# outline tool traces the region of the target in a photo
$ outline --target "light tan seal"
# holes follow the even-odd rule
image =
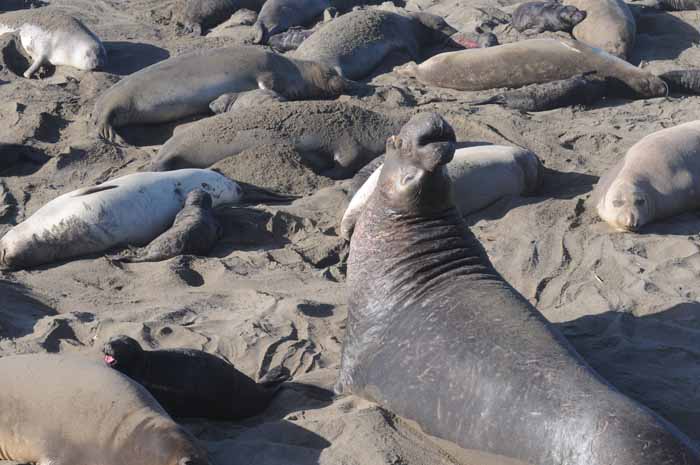
[[[700,208],[700,119],[656,132],[643,138],[628,150],[624,158],[612,169],[602,177],[594,190],[593,201],[600,217],[614,228],[623,231],[636,231],[646,224],[675,215]]]
[[[587,17],[573,28],[572,35],[578,40],[591,46],[599,48],[622,59],[627,59],[634,46],[636,35],[636,22],[630,9],[625,2],[618,0],[565,0],[565,4],[586,11]]]
[[[0,459],[43,465],[209,465],[207,454],[190,434],[174,422],[145,388],[99,361],[75,356],[50,355],[43,354],[4,357],[0,359],[0,369],[3,379],[0,395]]]
[[[599,76],[610,78],[629,88],[640,96],[649,98],[667,95],[667,86],[660,78],[608,53],[575,40],[563,39],[531,39],[513,43],[491,47],[443,53],[435,56],[418,65],[411,63],[395,69],[401,75],[412,77],[427,85],[467,91],[478,91],[506,87],[515,88],[527,85],[566,79],[593,71]]]

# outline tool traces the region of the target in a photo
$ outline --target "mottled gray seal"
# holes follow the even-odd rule
[[[169,227],[182,207],[185,198],[193,189],[202,189],[211,195],[215,205],[238,202],[242,195],[242,189],[238,184],[211,170],[190,169],[164,173],[136,173],[108,181],[98,186],[84,188],[61,195],[46,204],[21,223],[12,228],[0,241],[0,265],[9,268],[28,268],[60,260],[104,252],[114,247],[129,245],[141,246],[147,244]]]
[[[632,51],[636,38],[636,21],[630,9],[624,1],[620,0],[564,0],[564,4],[573,6],[581,10],[585,10],[587,14],[585,19],[573,28],[572,34],[576,39],[594,47],[599,48],[625,60]]]
[[[370,160],[382,153],[385,139],[402,126],[409,116],[393,116],[372,111],[345,102],[309,101],[305,102],[274,102],[255,108],[246,108],[241,111],[232,111],[201,120],[178,132],[162,146],[152,163],[151,170],[167,170],[188,167],[207,167],[225,158],[263,144],[292,143],[313,169],[322,174],[334,178],[347,178]]]
[[[446,137],[446,124],[436,114],[415,116],[433,120],[434,134],[417,147],[398,137],[388,139],[386,159],[378,184],[358,222],[350,245],[347,285],[349,294],[347,326],[337,389],[375,401],[393,413],[415,421],[428,434],[456,443],[465,449],[478,450],[538,465],[700,464],[700,452],[681,432],[657,415],[617,391],[590,368],[556,329],[494,270],[482,246],[467,227],[452,200],[450,181],[445,169],[454,151],[454,139]]]
[[[297,49],[306,39],[312,35],[315,31],[311,29],[291,28],[290,29],[282,33],[275,34],[269,38],[268,43],[274,50],[281,52],[286,52]]]
[[[536,1],[523,3],[517,7],[512,16],[511,24],[517,31],[522,32],[529,30],[538,33],[549,31],[555,32],[560,31],[570,32],[574,26],[575,26],[586,18],[586,13],[573,6],[563,5],[561,3],[550,1],[544,2]]]
[[[129,464],[134,465],[209,465],[206,452],[186,430],[175,423],[151,395],[141,386],[127,377],[97,361],[75,356],[34,354],[0,357],[0,370],[3,374],[3,385],[0,395],[0,459],[45,465]]]
[[[659,78],[621,59],[578,41],[565,39],[532,39],[488,48],[473,49],[439,54],[418,65],[411,63],[395,69],[399,74],[415,78],[426,85],[473,91],[505,87],[516,88],[531,84],[567,79],[577,75],[593,71],[599,76],[613,79],[624,85],[640,96],[647,98],[663,96],[667,94],[667,85]]]
[[[534,84],[517,89],[509,90],[486,99],[469,103],[475,105],[496,104],[520,111],[532,112],[545,111],[562,107],[578,105],[590,105],[609,95],[610,87],[606,80],[588,75],[583,75],[568,79],[549,82],[542,84]]]
[[[24,10],[0,15],[0,34],[11,32],[18,33],[22,46],[33,60],[32,64],[24,73],[24,77],[30,78],[43,64],[47,63],[57,66],[70,66],[82,70],[93,70],[105,65],[107,55],[102,43],[98,37],[85,26],[82,22],[54,7],[44,7],[36,9]]]
[[[543,167],[537,156],[525,148],[494,145],[483,145],[456,150],[452,160],[446,166],[448,175],[452,184],[455,203],[460,213],[466,215],[480,210],[505,197],[533,194],[542,183]],[[381,175],[381,164],[374,171],[354,194],[342,218],[340,225],[340,236],[349,241],[357,221],[374,190]],[[399,136],[406,132],[403,128]]]
[[[259,384],[222,358],[200,350],[188,349],[177,349],[145,351],[135,339],[123,335],[112,337],[103,347],[104,360],[107,365],[126,375],[146,388],[166,410],[173,417],[200,417],[212,419],[233,421],[257,415],[265,409],[277,392],[281,383],[289,379],[290,375],[289,371],[282,367],[270,370]]]
[[[700,194],[697,187],[700,183],[700,121],[693,121],[658,131],[643,138],[628,150],[624,158],[612,169],[602,177],[594,190],[593,201],[600,217],[614,228],[623,231],[636,231],[646,224],[661,219],[700,208]]]
[[[315,18],[323,14],[324,10],[331,6],[330,0],[266,0],[260,11],[258,18],[254,26],[256,32],[253,42],[257,44],[267,43],[269,37],[276,34],[281,33],[293,26],[305,26]]]
[[[98,99],[95,105],[95,112],[99,134],[106,139],[115,139],[114,127],[140,123],[158,123],[176,120],[190,115],[207,113],[209,104],[222,94],[250,90],[258,88],[274,90],[291,100],[336,97],[349,89],[352,83],[337,75],[335,71],[313,62],[293,60],[280,55],[251,46],[238,46],[192,52],[154,64],[127,77],[113,86]]]
[[[276,92],[266,89],[258,89],[249,91],[237,93],[231,93],[223,94],[212,102],[209,107],[213,113],[218,114],[245,108],[255,108],[273,102],[284,102],[288,99]]]
[[[324,25],[306,40],[290,55],[300,59],[313,60],[335,69],[339,74],[350,79],[359,79],[367,76],[391,54],[403,53],[410,59],[419,60],[426,48],[447,43],[452,35],[459,34],[457,30],[448,25],[441,17],[426,13],[399,14],[380,10],[357,10],[341,16]]]
[[[177,213],[171,227],[156,238],[143,248],[132,248],[119,255],[112,256],[109,258],[116,261],[131,262],[147,262],[167,260],[176,256],[188,254],[195,255],[206,255],[213,247],[222,234],[222,227],[212,211],[212,200],[210,195],[201,189],[195,189],[190,192],[185,199],[183,208]]]

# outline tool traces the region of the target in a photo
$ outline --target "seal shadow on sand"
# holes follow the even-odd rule
[[[123,76],[131,74],[170,57],[170,53],[165,49],[149,44],[133,42],[109,41],[103,43],[108,55],[107,63],[103,70],[108,73]]]
[[[638,20],[636,43],[630,59],[631,63],[637,65],[642,61],[671,60],[678,58],[682,53],[700,42],[700,32],[690,24],[667,12],[656,12],[641,14]]]
[[[619,390],[659,413],[682,430],[695,441],[700,441],[700,431],[696,428],[700,418],[700,391],[696,388],[700,383],[700,347],[697,342],[700,338],[700,302],[689,302],[676,305],[660,313],[638,317],[628,313],[612,311],[596,315],[590,315],[556,325],[590,365]]]
[[[45,304],[32,295],[28,289],[20,284],[7,281],[0,279],[0,339],[9,338],[13,340],[32,333],[35,325],[37,321],[47,316],[57,315],[56,311]]]

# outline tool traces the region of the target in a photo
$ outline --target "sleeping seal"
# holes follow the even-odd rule
[[[178,0],[175,4],[172,10],[175,21],[181,25],[186,32],[193,33],[200,35],[206,30],[214,27],[225,21],[241,7],[241,2],[237,0]],[[260,0],[255,3],[262,4],[262,0]]]
[[[461,215],[467,215],[486,207],[502,198],[510,196],[526,195],[534,193],[541,183],[543,168],[539,159],[535,154],[525,148],[494,145],[488,145],[460,149],[456,151],[453,158],[447,165],[447,173],[453,185],[455,203]],[[340,228],[340,236],[349,241],[357,220],[376,186],[381,173],[381,164],[354,194],[342,218]]]
[[[350,79],[360,79],[366,77],[392,54],[402,53],[411,59],[418,60],[427,48],[448,43],[452,35],[460,36],[457,30],[448,25],[441,17],[426,13],[412,13],[404,15],[380,10],[357,10],[344,15],[324,25],[306,40],[290,55],[300,59],[314,60],[336,70],[340,75]]]
[[[418,115],[433,121],[434,132],[418,147],[397,136],[388,139],[385,163],[376,187],[359,219],[350,246],[347,276],[349,302],[338,389],[374,401],[393,413],[415,421],[427,433],[471,450],[478,450],[537,465],[624,465],[700,464],[700,452],[681,432],[657,415],[617,391],[594,372],[550,323],[494,270],[483,248],[464,222],[453,201],[450,179],[445,168],[454,153],[454,140],[437,114]]]
[[[545,2],[537,1],[535,2],[527,2],[519,5],[513,14],[511,23],[516,30],[520,32],[531,30],[536,33],[541,33],[547,31],[555,32],[560,31],[570,32],[572,28],[578,24],[586,18],[586,13],[573,6],[562,5],[561,3],[550,1]]]
[[[687,69],[685,70],[676,70],[663,73],[658,76],[667,83],[671,92],[675,92],[685,94],[692,94],[696,95],[700,94],[700,70],[696,69]]]
[[[614,228],[623,231],[637,231],[643,226],[654,221],[700,208],[700,193],[697,186],[700,185],[700,120],[690,122],[655,132],[643,138],[629,149],[624,158],[612,169],[601,178],[595,189],[592,198],[600,217]]]
[[[195,189],[190,192],[185,199],[184,206],[177,214],[171,227],[143,248],[131,248],[119,255],[108,257],[114,261],[131,262],[150,262],[167,260],[180,255],[206,255],[214,246],[224,230],[212,211],[212,200],[210,195],[201,189]]]
[[[43,64],[47,63],[57,66],[69,66],[82,70],[93,70],[106,65],[106,52],[99,38],[86,27],[82,22],[54,7],[39,8],[0,14],[0,34],[11,32],[17,32],[22,46],[33,60],[31,65],[24,73],[24,78],[30,78]]]
[[[290,27],[306,25],[315,18],[323,14],[324,11],[331,6],[330,0],[266,0],[261,9],[256,22],[254,26],[255,34],[253,41],[256,44],[266,44],[270,36],[287,31]]]
[[[411,63],[395,69],[399,74],[415,78],[424,84],[460,90],[474,91],[505,87],[516,88],[531,84],[567,79],[577,75],[595,71],[598,76],[612,79],[629,88],[640,96],[647,98],[663,96],[667,94],[668,87],[660,78],[603,51],[574,40],[564,39],[531,39],[488,48],[473,49],[439,54],[418,65]]]
[[[245,108],[255,108],[273,102],[284,102],[288,99],[276,92],[266,89],[258,89],[237,93],[227,93],[222,95],[213,101],[209,106],[210,109],[213,113],[218,114]]]
[[[143,69],[125,78],[113,86],[97,100],[94,111],[100,136],[112,140],[116,137],[113,128],[130,124],[159,123],[173,121],[190,115],[207,113],[209,104],[222,94],[250,90],[258,88],[274,90],[291,100],[336,97],[349,89],[351,83],[318,63],[292,60],[283,56],[251,46],[239,46],[214,49],[205,49],[168,59]]]
[[[627,59],[634,46],[636,35],[636,21],[630,9],[624,1],[620,0],[565,0],[565,4],[587,11],[586,18],[574,27],[572,33],[576,39],[589,45],[603,50],[622,59]]]
[[[97,186],[80,189],[62,195],[49,202],[24,221],[11,229],[0,241],[0,266],[13,269],[33,267],[52,262],[106,251],[114,247],[129,245],[141,246],[147,244],[169,227],[182,207],[185,198],[193,189],[202,189],[212,197],[214,205],[237,202],[243,193],[241,187],[227,178],[210,170],[189,169],[165,173],[135,173],[109,181]]]
[[[179,349],[144,351],[136,340],[124,335],[112,337],[103,347],[104,360],[107,365],[126,375],[146,388],[173,417],[199,417],[212,419],[233,421],[257,415],[265,409],[278,391],[280,384],[289,378],[289,371],[285,368],[271,369],[260,385],[222,358],[202,351],[191,349]]]
[[[349,103],[334,101],[306,101],[302,102],[271,102],[257,107],[231,111],[198,121],[179,131],[163,145],[152,161],[151,170],[160,171],[191,167],[208,167],[225,158],[265,144],[292,144],[312,169],[323,175],[336,179],[348,178],[370,160],[382,153],[385,140],[392,132],[396,132],[409,117],[401,115],[397,116],[371,111]]]
[[[4,375],[0,397],[0,459],[44,465],[115,465],[119,464],[142,465],[209,465],[207,453],[186,430],[175,423],[151,395],[142,386],[100,362],[76,356],[34,354],[0,357],[0,371]]]

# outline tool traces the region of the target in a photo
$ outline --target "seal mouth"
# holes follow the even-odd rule
[[[108,366],[113,367],[117,365],[117,361],[113,356],[109,355],[105,355],[104,357],[104,361]]]

